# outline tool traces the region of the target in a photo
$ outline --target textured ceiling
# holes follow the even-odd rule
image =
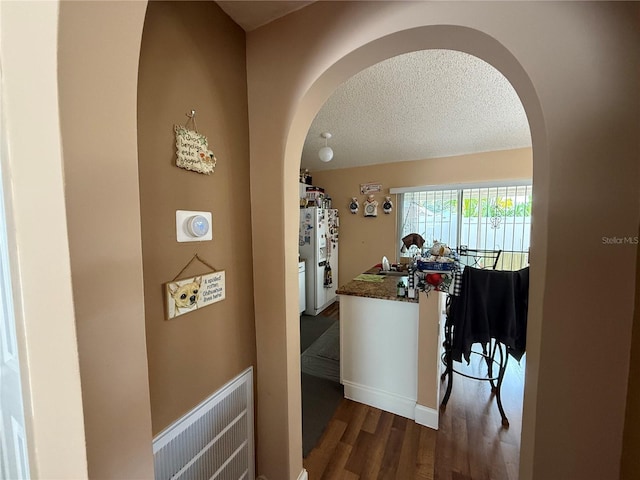
[[[310,128],[303,150],[301,166],[312,171],[448,156],[532,146],[525,113],[516,93],[504,76],[486,62],[465,53],[448,50],[426,50],[403,55],[386,60],[359,73],[340,86],[319,111]],[[308,5],[314,1],[269,1],[233,0],[217,2],[224,11],[247,32]],[[329,132],[333,135],[329,142],[335,153],[332,162],[324,163],[318,159],[318,151],[324,144],[321,132]]]
[[[319,111],[311,126],[305,142],[302,157],[302,167],[313,171],[448,156],[532,146],[525,112],[515,91],[505,77],[492,66],[474,56],[452,50],[425,50],[394,57],[373,66],[357,74],[339,87]],[[324,163],[318,159],[318,151],[324,144],[321,132],[329,132],[334,136],[328,141],[335,153],[332,162]]]

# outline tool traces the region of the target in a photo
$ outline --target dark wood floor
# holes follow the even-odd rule
[[[524,376],[524,360],[519,364],[511,358],[502,389],[503,404],[510,423],[509,429],[503,428],[498,410],[488,382],[473,380],[455,374],[452,394],[446,409],[440,414],[440,427],[437,432],[418,425],[414,422],[367,406],[346,400],[341,403],[316,447],[303,462],[311,480],[340,479],[386,479],[409,480],[413,479],[460,480],[517,480],[518,474]],[[322,315],[339,318],[339,302],[325,309]],[[471,370],[478,369],[481,362],[472,361]],[[430,471],[433,456],[434,471]],[[443,382],[441,396],[445,386]]]
[[[524,378],[524,358],[519,364],[510,357],[502,388],[502,403],[510,423],[509,429],[502,427],[501,420],[495,398],[491,393],[489,382],[468,379],[458,375],[454,375],[452,394],[445,411],[441,411],[436,444],[435,479],[443,480],[517,480],[518,476]],[[477,375],[479,371],[479,358],[472,358],[472,370]],[[445,382],[441,386],[441,397],[444,393]]]
[[[310,480],[324,480],[343,479],[347,480],[372,479],[407,480],[411,479],[432,480],[434,472],[434,453],[436,438],[435,431],[417,424],[413,421],[378,409],[345,399],[341,403],[317,445],[304,461],[304,466],[308,472]]]

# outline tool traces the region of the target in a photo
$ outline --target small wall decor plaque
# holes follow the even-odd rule
[[[357,213],[359,208],[359,204],[357,199],[356,197],[352,197],[350,202],[349,205],[350,212],[353,214],[355,214]]]
[[[178,125],[174,125],[174,129],[176,137],[176,166],[195,172],[209,175],[213,173],[217,160],[213,152],[209,150],[207,137],[198,132],[195,122],[195,111],[192,109],[191,114],[187,114],[189,119],[184,126]],[[189,122],[193,122],[193,131],[189,127]]]
[[[386,196],[382,206],[385,214],[390,214],[393,208],[393,204],[391,200],[390,196]]]
[[[177,278],[163,285],[166,319],[169,320],[221,301],[225,299],[225,271],[217,271],[213,271],[198,275],[177,280]],[[208,264],[200,259],[196,254],[178,276],[196,259],[203,263],[211,268]]]
[[[382,190],[382,185],[378,183],[368,183],[364,184],[361,184],[360,187],[361,194],[366,195],[373,193],[380,193]]]

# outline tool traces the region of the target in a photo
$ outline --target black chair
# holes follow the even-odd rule
[[[491,269],[495,270],[502,252],[502,250],[470,249],[465,246],[460,246],[457,250],[461,266],[469,266],[482,269]]]
[[[445,409],[451,394],[453,382],[453,372],[477,380],[489,381],[501,415],[503,426],[508,427],[509,422],[502,405],[501,396],[501,388],[510,355],[519,360],[525,352],[529,272],[528,267],[518,271],[497,271],[492,269],[497,263],[498,254],[489,256],[489,269],[481,269],[466,265],[463,271],[459,295],[450,295],[447,300],[447,313],[444,332],[445,336],[442,360],[445,366],[445,371],[441,376],[441,381],[448,377],[447,389],[441,404],[441,409]],[[453,361],[462,362],[463,358],[469,363],[471,355],[481,355],[487,364],[487,377],[481,377],[469,375],[454,368]],[[471,346],[476,343],[482,344],[482,353],[472,350]],[[497,375],[493,374],[497,366]]]

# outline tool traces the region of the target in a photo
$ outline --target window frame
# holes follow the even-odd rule
[[[396,194],[397,211],[396,226],[397,236],[396,241],[398,250],[403,246],[402,239],[404,235],[403,228],[405,220],[404,210],[405,204],[405,194],[410,193],[448,191],[456,191],[457,200],[456,223],[456,248],[462,239],[463,217],[463,191],[470,190],[500,188],[511,188],[526,187],[531,188],[531,195],[533,185],[531,179],[517,179],[515,180],[506,180],[482,182],[432,185],[408,187],[390,188],[390,194]],[[433,239],[424,238],[428,242]]]

